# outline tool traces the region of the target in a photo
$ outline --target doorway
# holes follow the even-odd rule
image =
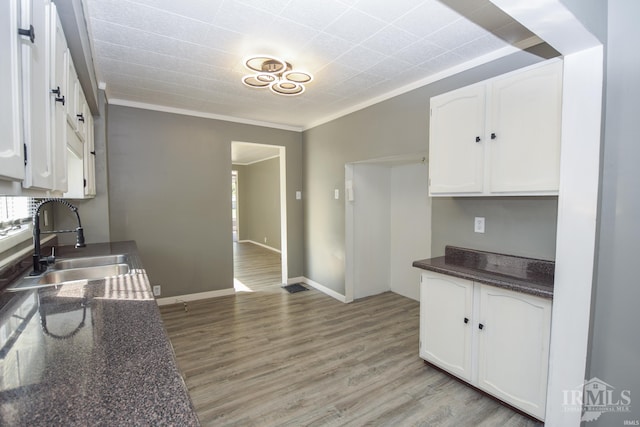
[[[286,148],[264,144],[232,141],[232,230],[234,250],[234,286],[237,291],[249,291],[262,290],[267,286],[286,284],[288,275],[287,266],[286,195]]]
[[[387,291],[391,291],[419,301],[419,271],[411,266],[413,261],[431,257],[431,201],[428,195],[428,166],[425,152],[413,155],[393,157],[345,164],[345,296],[346,302]]]
[[[233,169],[232,174],[232,239],[234,243],[238,242],[239,234],[238,225],[239,219],[238,208],[238,171]]]

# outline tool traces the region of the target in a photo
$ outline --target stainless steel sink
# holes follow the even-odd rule
[[[53,266],[54,270],[62,270],[82,268],[91,267],[104,266],[116,264],[129,264],[129,257],[125,254],[119,254],[115,255],[111,255],[87,257],[57,260]]]
[[[38,284],[56,284],[73,281],[82,280],[92,280],[99,279],[126,274],[130,272],[129,264],[119,263],[117,264],[112,264],[78,268],[70,268],[62,270],[55,270],[44,273],[38,281]]]
[[[110,255],[64,259],[59,259],[45,272],[41,275],[35,276],[28,276],[8,287],[7,291],[15,291],[33,289],[56,285],[63,285],[67,283],[72,283],[84,280],[91,280],[104,279],[109,277],[133,274],[135,271],[130,258],[127,254]]]

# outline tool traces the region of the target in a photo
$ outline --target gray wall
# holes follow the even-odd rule
[[[241,141],[286,146],[287,182],[289,276],[294,277],[302,274],[302,204],[295,201],[295,190],[301,188],[301,133],[221,121],[118,106],[109,106],[108,137],[110,216],[111,236],[113,240],[136,240],[152,284],[161,284],[163,297],[233,288],[233,257],[231,227],[231,141]]]
[[[588,364],[586,378],[597,377],[615,387],[614,397],[618,396],[619,390],[631,390],[631,413],[605,413],[596,421],[584,424],[590,426],[604,426],[623,425],[624,420],[640,420],[640,336],[638,332],[638,305],[640,301],[640,283],[637,264],[640,251],[640,195],[637,163],[640,158],[640,145],[638,139],[640,124],[638,117],[640,110],[640,53],[637,48],[629,45],[629,40],[640,40],[640,30],[637,24],[640,16],[640,3],[636,0],[617,0],[608,2],[608,31],[606,71],[606,106],[604,126],[605,136],[601,190],[599,243],[597,253],[597,269],[592,306],[592,317]]]
[[[81,200],[71,200],[73,204],[77,206],[85,232],[86,243],[110,242],[109,216],[108,172],[107,163],[106,134],[107,113],[105,93],[101,89],[98,93],[98,105],[100,116],[94,116],[95,164],[96,198]],[[54,213],[56,229],[74,229],[76,225],[75,216],[65,207],[59,204],[55,204]],[[75,234],[58,234],[59,244],[75,244]]]
[[[451,245],[542,259],[553,260],[555,255],[556,226],[557,218],[557,197],[484,197],[470,198],[434,198],[432,211],[434,219],[432,234],[432,256],[444,256],[444,245]],[[473,218],[477,216],[485,218],[485,234],[473,232]]]
[[[233,166],[238,172],[239,190],[238,188],[240,221],[239,225],[240,235],[240,240],[250,240],[281,250],[280,219],[280,158],[275,158],[240,167]]]
[[[305,276],[340,293],[344,293],[344,271],[345,211],[343,199],[333,200],[333,189],[344,189],[344,163],[394,155],[409,154],[428,150],[429,108],[430,97],[538,62],[542,58],[525,52],[521,52],[409,92],[303,132],[303,155],[305,215]],[[434,198],[432,228],[434,232],[432,244],[432,256],[443,255],[445,244],[453,243],[462,246],[553,259],[555,255],[556,204],[553,200],[521,199],[515,202],[505,198],[483,201],[464,199],[457,200]],[[472,232],[473,217],[482,212],[486,214],[487,226],[493,230],[480,237]],[[519,238],[515,230],[537,236],[535,239]],[[536,212],[541,219],[530,224],[531,212]],[[448,238],[445,230],[455,230],[455,237],[453,241]]]

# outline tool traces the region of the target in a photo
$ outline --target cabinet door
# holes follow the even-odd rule
[[[499,398],[539,418],[544,420],[546,396],[551,312],[551,300],[501,289],[482,284],[480,292],[479,324],[483,326],[478,331],[478,387]]]
[[[67,120],[70,125],[72,130],[77,130],[78,126],[76,115],[78,111],[78,81],[76,71],[72,60],[67,60],[66,81],[67,95],[65,103],[65,109],[67,116]]]
[[[484,169],[485,99],[485,86],[481,84],[464,88],[435,97],[431,99],[431,108],[429,150],[429,175],[430,179],[429,188],[430,194],[463,193],[481,193],[483,189]]]
[[[423,273],[421,277],[420,298],[420,356],[424,359],[467,381],[471,381],[472,343],[472,323],[473,283],[469,281],[435,273]]]
[[[96,194],[95,171],[95,158],[94,125],[93,118],[87,104],[85,111],[86,140],[84,146],[85,148],[84,159],[85,191],[85,196],[90,197],[94,197]]]
[[[87,136],[87,116],[88,106],[82,89],[79,81],[76,80],[76,111],[75,116],[76,128],[80,138],[84,142],[86,142]]]
[[[67,57],[68,53],[65,36],[59,19],[54,4],[51,4],[51,26],[52,30],[51,51],[51,88],[60,88],[60,102],[56,101],[56,97],[52,96],[50,101],[51,111],[51,134],[53,147],[54,171],[54,181],[53,190],[60,192],[66,192],[68,188],[67,175],[67,140],[66,136],[67,126],[65,105],[69,94],[66,85]]]
[[[24,123],[25,141],[28,148],[26,177],[23,186],[27,188],[50,190],[54,185],[54,165],[52,140],[49,132],[50,124],[50,103],[52,98],[50,80],[51,15],[51,6],[47,0],[23,0],[23,15],[25,23],[29,20],[35,31],[35,38],[34,43],[27,43],[23,41],[23,85],[25,108],[25,118]]]
[[[3,46],[3,59],[0,63],[0,88],[2,95],[2,100],[0,104],[0,178],[14,180],[21,180],[24,176],[24,166],[21,116],[20,69],[20,47],[18,38],[19,16],[19,4],[17,0],[2,0],[0,4],[0,46]]]
[[[487,144],[490,161],[489,189],[491,193],[526,192],[541,192],[550,193],[557,192],[559,187],[561,118],[562,74],[562,63],[558,61],[554,63],[493,81],[491,88],[491,105],[488,132],[491,137]]]

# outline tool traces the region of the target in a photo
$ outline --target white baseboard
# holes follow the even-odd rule
[[[300,283],[304,283],[316,289],[337,300],[341,302],[346,303],[346,297],[343,295],[319,283],[307,278],[303,276],[299,276],[301,277],[290,278],[287,280],[287,284]]]
[[[205,299],[213,298],[235,294],[235,289],[232,288],[227,289],[197,293],[169,297],[159,298],[156,299],[156,303],[160,306],[168,305]],[[291,278],[287,278],[287,284],[302,283],[306,284],[341,302],[346,303],[346,297],[329,288],[303,276]]]
[[[156,303],[160,306],[175,304],[177,303],[195,301],[205,299],[213,298],[235,294],[235,288],[230,288],[228,289],[210,291],[176,296],[161,298],[156,298]]]
[[[251,243],[256,245],[278,253],[281,253],[281,250],[274,248],[258,242],[250,240],[238,240],[238,243]]]

